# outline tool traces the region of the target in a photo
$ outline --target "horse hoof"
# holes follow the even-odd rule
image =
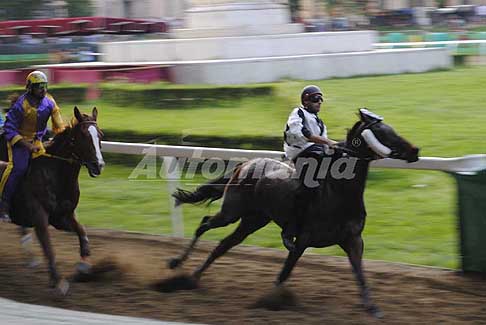
[[[83,275],[90,274],[92,271],[92,267],[89,263],[83,262],[79,262],[76,266],[76,271],[80,274],[85,274]]]
[[[369,313],[374,317],[378,319],[380,319],[384,317],[384,315],[382,311],[376,306],[375,305],[371,305],[366,308],[368,313]]]
[[[174,258],[170,260],[169,259],[168,266],[170,269],[174,269],[178,267],[182,264],[182,260],[178,258]]]
[[[69,290],[70,286],[69,282],[67,280],[63,279],[62,279],[57,283],[56,288],[56,290],[60,295],[65,296],[66,296]]]

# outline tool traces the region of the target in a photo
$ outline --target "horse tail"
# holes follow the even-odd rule
[[[184,203],[197,204],[201,204],[206,202],[210,203],[221,198],[224,194],[226,186],[233,178],[234,174],[238,171],[241,164],[238,164],[230,173],[225,174],[218,178],[198,187],[196,190],[192,192],[178,188],[177,191],[172,194],[176,201],[174,206],[178,206]]]

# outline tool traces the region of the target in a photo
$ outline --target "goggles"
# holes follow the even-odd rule
[[[46,83],[35,83],[31,85],[32,89],[43,89],[47,90],[47,88],[48,84]]]
[[[310,102],[314,103],[323,102],[323,96],[319,94],[314,94],[309,97]]]

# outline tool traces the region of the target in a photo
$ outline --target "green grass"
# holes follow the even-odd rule
[[[330,138],[341,139],[356,120],[355,114],[358,107],[367,107],[379,114],[401,134],[422,149],[422,156],[451,157],[485,152],[486,116],[484,84],[486,86],[486,67],[474,68],[463,68],[445,72],[328,80],[315,82],[324,90],[326,99],[322,116],[328,126]],[[373,169],[370,174],[365,197],[367,205],[368,217],[364,234],[365,244],[365,258],[456,268],[459,264],[455,182],[443,172]],[[101,128],[120,131],[127,130],[149,134],[208,135],[233,137],[249,135],[280,137],[289,112],[298,102],[299,91],[307,82],[287,81],[276,84],[277,90],[274,96],[251,98],[211,107],[175,110],[157,110],[139,107],[114,107],[103,101],[95,102],[100,111],[99,117]],[[167,181],[161,178],[153,181],[127,180],[137,162],[125,165],[109,164],[100,179],[91,179],[83,173],[81,180],[82,197],[78,211],[81,221],[90,226],[121,229],[161,234],[171,234],[170,206],[167,191]],[[278,228],[273,224],[246,239],[245,244],[282,248]],[[219,209],[216,204],[209,207],[184,207],[185,234],[190,237],[202,216],[213,214]],[[208,232],[203,239],[219,240],[229,233],[234,226]],[[335,255],[344,255],[337,247],[312,251]],[[196,183],[204,181],[200,178],[189,182]],[[186,189],[195,186],[183,183]]]

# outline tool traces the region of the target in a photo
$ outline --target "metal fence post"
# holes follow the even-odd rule
[[[486,211],[486,170],[478,173],[459,173],[453,174],[458,184],[458,211],[460,238],[460,246],[462,270],[466,272],[477,272],[486,273]]]
[[[184,225],[182,209],[181,207],[175,207],[175,199],[171,195],[180,185],[180,179],[181,175],[177,157],[162,157],[163,160],[161,172],[163,169],[167,182],[167,189],[169,196],[169,203],[171,210],[172,230],[173,236],[178,237],[184,237]]]

